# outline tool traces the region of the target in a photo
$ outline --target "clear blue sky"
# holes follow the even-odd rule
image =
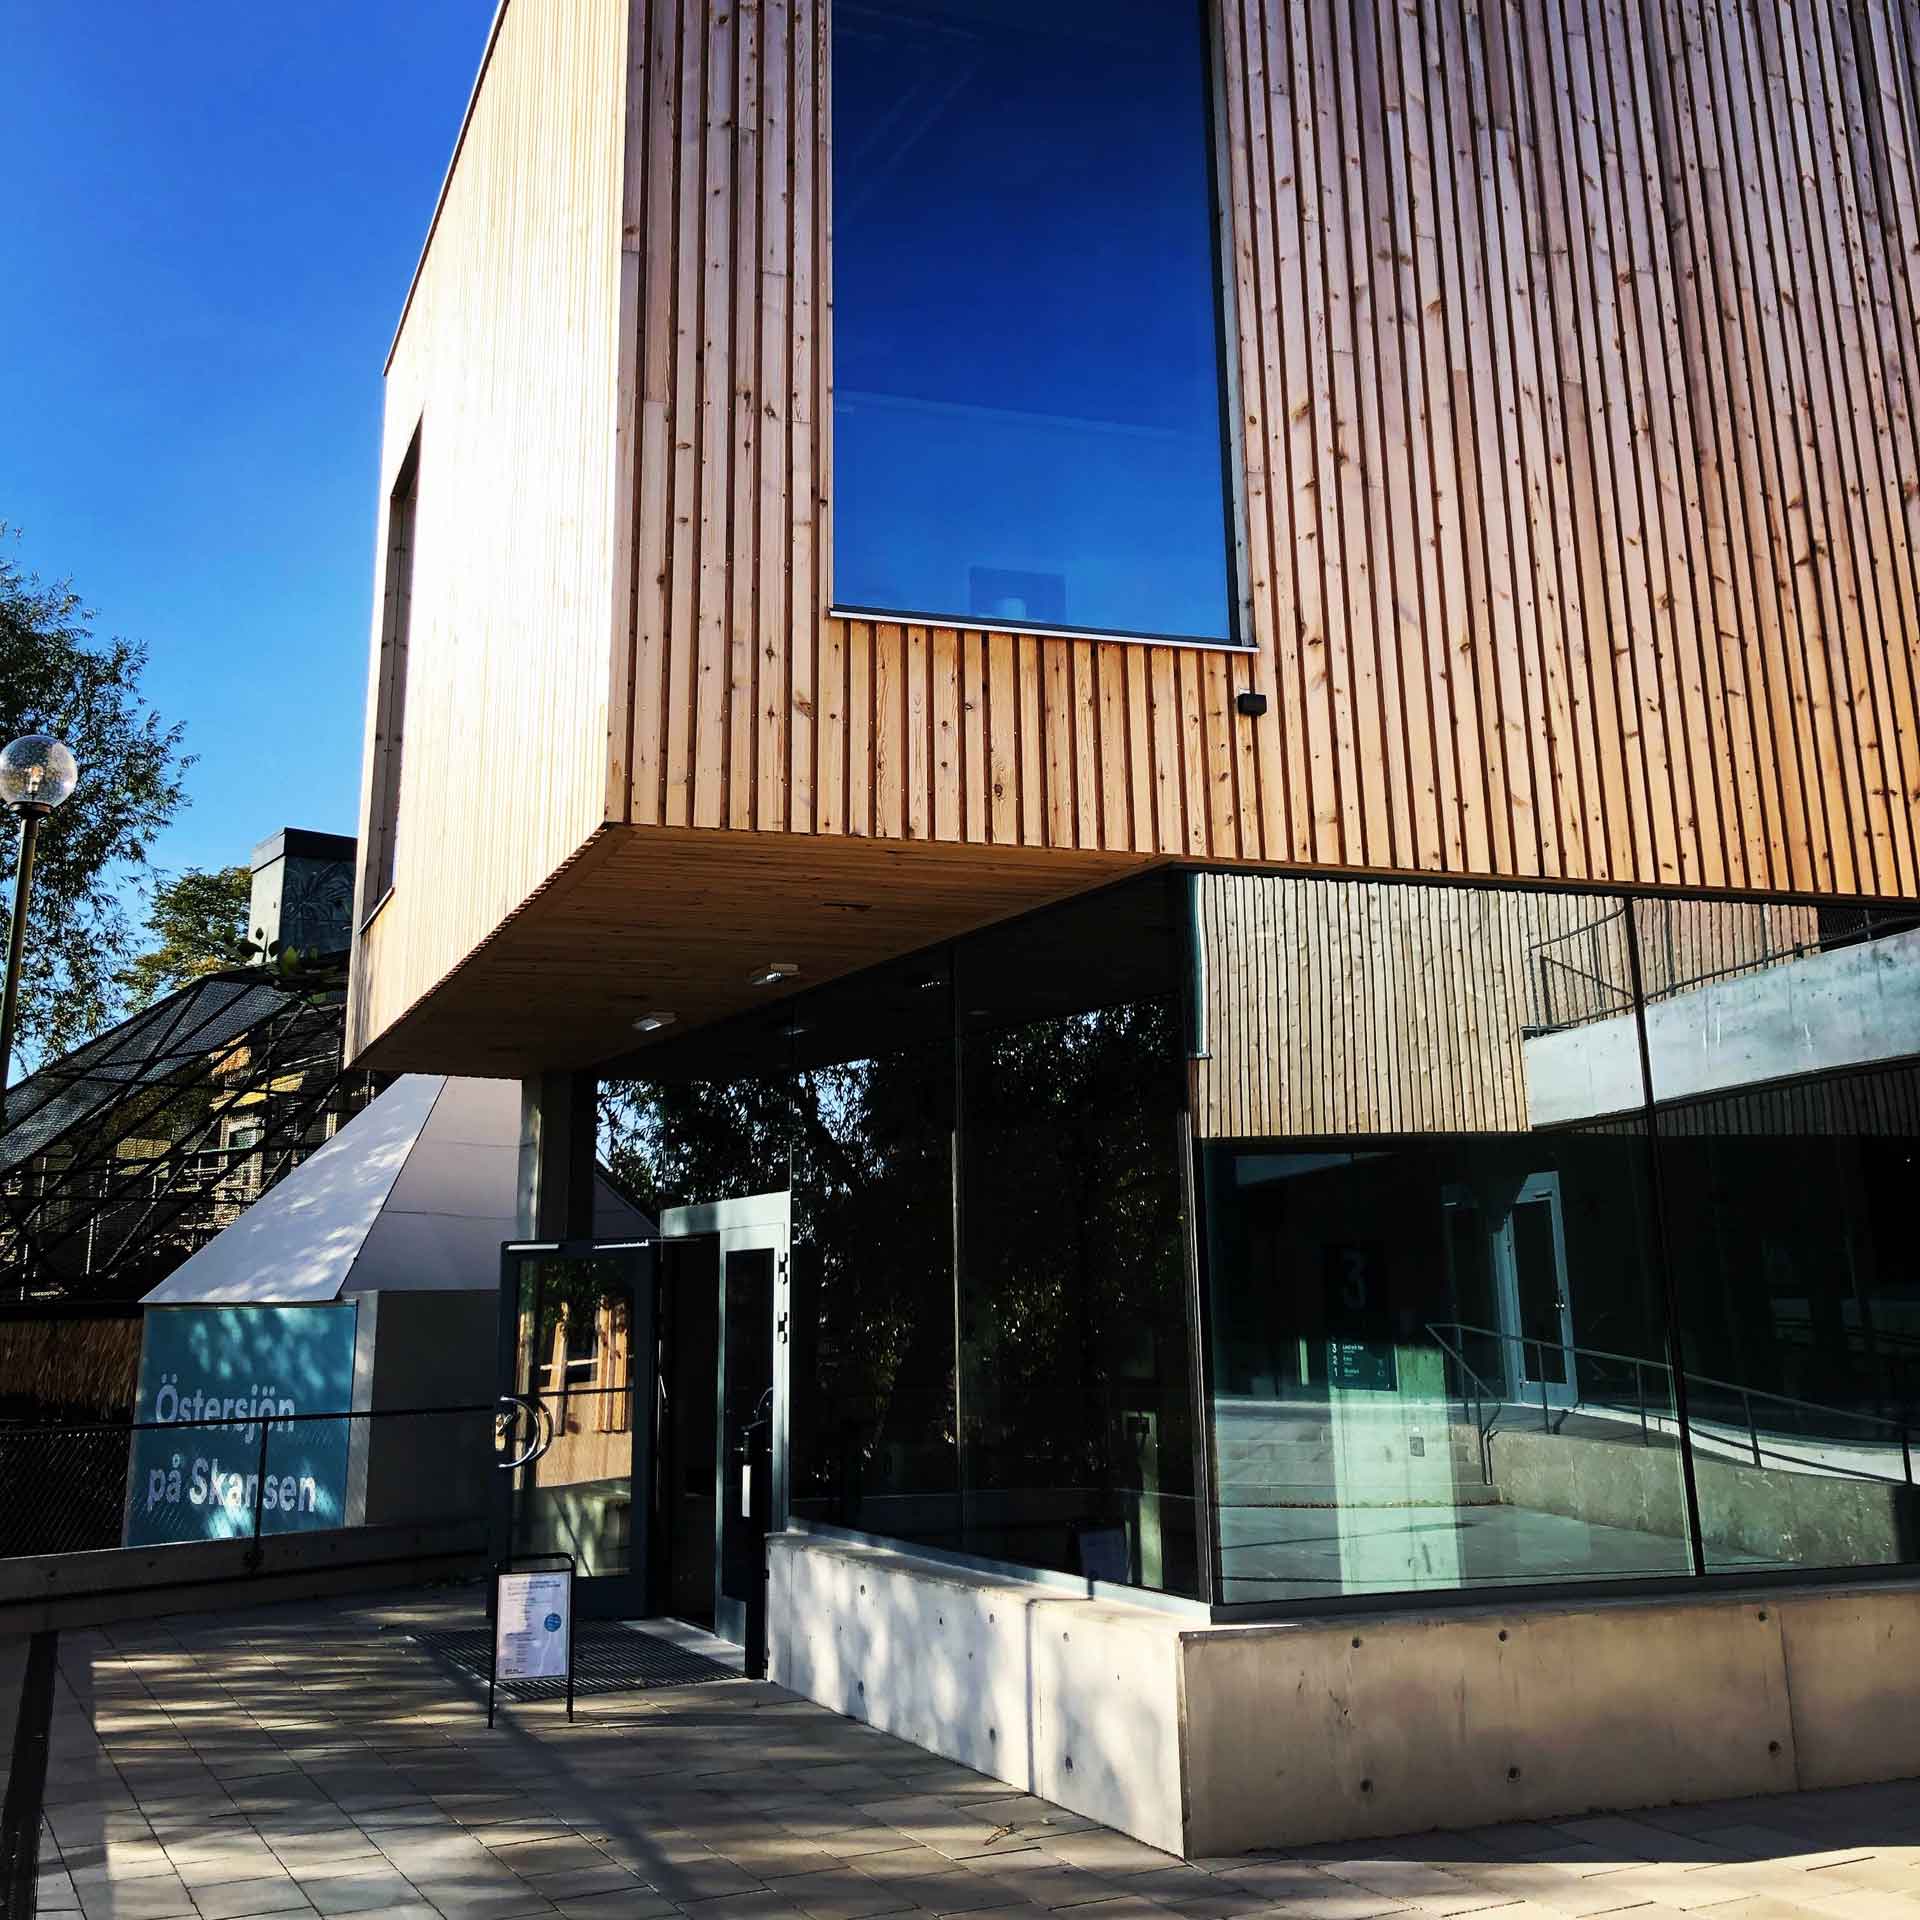
[[[253,842],[285,824],[354,832],[371,589],[382,364],[487,34],[493,0],[198,0],[191,6],[144,0],[0,1],[0,517],[23,531],[9,550],[30,572],[71,577],[107,632],[150,644],[149,695],[163,716],[187,724],[192,803],[160,844],[164,868],[244,861]]]

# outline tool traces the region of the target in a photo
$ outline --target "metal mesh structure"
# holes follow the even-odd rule
[[[342,1075],[345,995],[336,976],[294,982],[234,971],[195,981],[39,1071],[7,1095],[7,1127],[0,1134],[0,1193],[7,1223],[0,1241],[0,1286],[20,1296],[135,1299],[202,1246],[365,1104],[374,1087],[369,1077]]]

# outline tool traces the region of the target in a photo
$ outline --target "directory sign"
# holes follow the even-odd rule
[[[496,1577],[494,1676],[499,1681],[565,1678],[571,1643],[572,1572],[568,1568],[533,1572],[500,1572]]]
[[[347,1524],[351,1421],[297,1417],[349,1411],[352,1401],[357,1306],[353,1302],[305,1306],[172,1306],[147,1309],[128,1473],[125,1543],[130,1546],[252,1536],[257,1521],[261,1535],[336,1528]]]

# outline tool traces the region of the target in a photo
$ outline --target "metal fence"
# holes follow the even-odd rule
[[[513,1418],[492,1404],[299,1414],[271,1411],[219,1420],[49,1425],[0,1429],[0,1559],[205,1541],[266,1538],[360,1527],[420,1525],[489,1518],[500,1451],[512,1441]]]

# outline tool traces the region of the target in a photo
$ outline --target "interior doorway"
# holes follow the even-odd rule
[[[1521,1178],[1447,1187],[1443,1197],[1446,1254],[1463,1358],[1480,1379],[1516,1401],[1565,1410],[1579,1405],[1579,1386],[1559,1173],[1545,1170]]]

